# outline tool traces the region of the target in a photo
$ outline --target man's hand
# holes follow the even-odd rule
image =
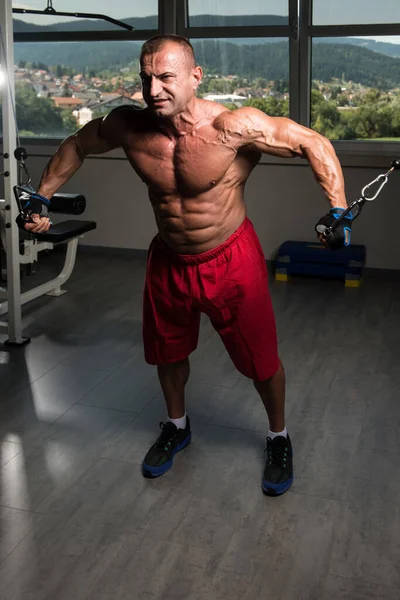
[[[329,248],[329,247],[327,243],[326,239],[322,234],[318,234],[317,236],[320,242],[327,248]]]
[[[47,217],[42,217],[36,213],[32,213],[30,217],[33,222],[28,222],[24,225],[24,229],[30,232],[35,234],[42,233],[46,232],[50,227],[50,219]]]
[[[14,192],[18,205],[21,211],[16,219],[18,227],[31,233],[43,233],[48,230],[50,226],[50,222],[48,209],[50,205],[50,200],[46,197],[39,193],[29,186],[14,186]]]
[[[349,246],[351,242],[351,231],[353,216],[352,212],[347,213],[333,230],[330,234],[328,234],[329,230],[340,217],[345,210],[346,209],[337,207],[335,208],[331,208],[330,212],[320,219],[315,228],[319,239],[326,247],[334,250],[345,246]]]

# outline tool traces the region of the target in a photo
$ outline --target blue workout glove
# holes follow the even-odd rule
[[[50,205],[50,200],[34,191],[30,191],[30,188],[25,188],[23,192],[19,197],[19,199],[23,213],[19,214],[16,220],[17,226],[23,229],[26,222],[31,222],[31,214],[37,214],[41,217],[49,217],[48,209]]]
[[[341,215],[345,209],[343,208],[331,208],[329,213],[322,217],[315,227],[316,231],[324,236],[324,240],[330,249],[337,249],[345,246],[349,246],[351,242],[351,229],[354,216],[351,211],[347,214],[330,235],[324,235],[326,228],[330,227]]]

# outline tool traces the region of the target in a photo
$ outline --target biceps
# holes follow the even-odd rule
[[[90,154],[100,154],[105,153],[121,145],[116,138],[111,136],[105,129],[103,122],[103,118],[98,118],[91,121],[75,134],[75,138],[77,146],[81,155],[86,156]]]

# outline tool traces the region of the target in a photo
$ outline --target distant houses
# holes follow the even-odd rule
[[[57,72],[47,71],[43,69],[29,69],[15,65],[15,82],[31,87],[38,97],[50,98],[56,107],[64,111],[70,111],[79,126],[83,126],[95,117],[100,116],[119,106],[130,105],[141,109],[145,106],[139,84],[123,81],[121,77],[114,77],[110,79],[101,78],[97,76],[89,77],[79,73],[72,76],[63,74],[59,67]],[[121,85],[112,91],[104,91],[117,86]]]
[[[231,103],[239,107],[241,107],[248,98],[244,96],[233,94],[206,94],[203,99],[223,104],[229,104]]]
[[[81,98],[69,97],[53,97],[52,99],[57,107],[63,109],[70,109],[72,110],[84,104],[84,102]]]
[[[83,126],[94,118],[106,114],[115,108],[120,106],[129,105],[139,108],[143,108],[143,99],[142,94],[137,92],[132,95],[123,91],[122,93],[102,93],[97,99],[92,97],[85,97],[84,93],[79,94],[82,97],[54,97],[52,98],[57,107],[64,109],[71,109],[73,115],[76,119],[79,126]]]

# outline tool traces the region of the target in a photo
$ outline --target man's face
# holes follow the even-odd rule
[[[146,54],[142,57],[140,74],[143,88],[143,97],[150,110],[159,117],[171,117],[185,110],[188,104],[193,97],[202,75],[201,68],[190,65],[185,52],[175,43],[166,44],[158,51],[152,54]]]

